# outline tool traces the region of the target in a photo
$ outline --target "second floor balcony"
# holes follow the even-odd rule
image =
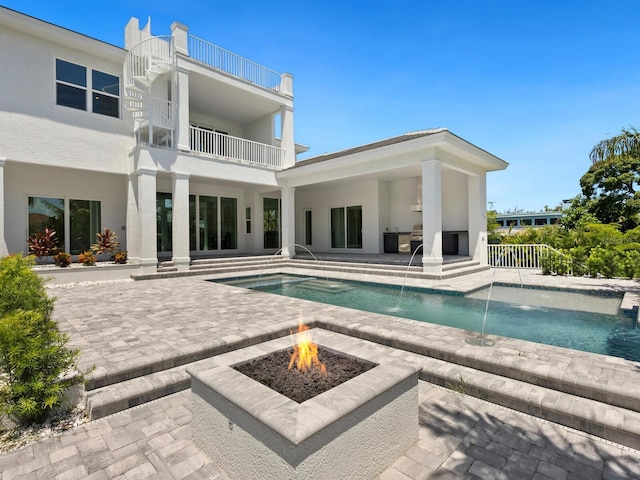
[[[196,154],[201,154],[228,160],[236,161],[259,167],[276,170],[282,169],[283,165],[284,150],[277,147],[221,133],[198,127],[190,126],[190,147],[192,152]]]

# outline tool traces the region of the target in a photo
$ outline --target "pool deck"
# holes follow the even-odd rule
[[[82,349],[81,367],[97,366],[89,378],[98,393],[96,406],[130,402],[127,396],[145,382],[150,389],[163,387],[171,377],[179,384],[183,381],[184,364],[285,334],[302,318],[306,323],[373,341],[372,348],[424,366],[420,384],[420,440],[381,475],[379,479],[503,479],[640,478],[640,451],[584,432],[602,427],[576,421],[576,429],[540,418],[549,403],[553,412],[566,410],[568,415],[589,408],[593,419],[603,419],[623,431],[640,432],[640,421],[626,407],[640,408],[640,364],[620,359],[498,337],[494,347],[473,347],[463,341],[472,334],[461,330],[267,294],[205,281],[216,274],[134,282],[126,281],[57,286],[49,291],[57,297],[54,315],[63,330],[71,335],[71,345]],[[0,479],[179,479],[227,478],[193,443],[191,436],[190,390],[185,390],[88,423],[59,436],[45,439],[0,456]],[[432,280],[333,272],[330,277],[466,292],[487,286],[491,281],[540,287],[625,292],[636,296],[640,286],[636,281],[541,276],[538,272],[496,269],[446,280]],[[588,389],[565,406],[565,396],[545,393],[531,386],[542,379],[560,384],[562,388]],[[519,397],[538,396],[539,411],[523,412],[515,403]],[[305,270],[282,268],[284,273],[306,274]],[[493,402],[462,394],[465,389]],[[144,381],[141,372],[153,372]],[[619,437],[627,444],[635,440]],[[597,399],[584,398],[592,392]]]

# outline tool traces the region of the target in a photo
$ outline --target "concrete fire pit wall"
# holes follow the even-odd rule
[[[193,434],[196,444],[232,479],[337,479],[372,479],[395,461],[397,457],[418,440],[418,372],[415,366],[388,361],[320,395],[299,404],[240,373],[226,365],[211,364],[191,370],[193,402]],[[233,362],[239,363],[237,352],[232,353]],[[225,363],[223,356],[217,357],[219,362]],[[259,349],[264,353],[263,343]]]

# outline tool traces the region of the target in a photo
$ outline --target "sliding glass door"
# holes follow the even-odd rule
[[[331,248],[362,248],[362,206],[351,206],[347,207],[340,207],[332,208],[330,213],[331,231]]]

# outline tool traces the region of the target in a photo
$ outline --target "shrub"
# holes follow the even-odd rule
[[[85,266],[91,266],[95,265],[96,261],[96,257],[92,251],[86,251],[78,255],[78,262]]]
[[[118,250],[121,244],[117,240],[117,235],[113,231],[106,227],[102,233],[97,233],[97,242],[91,247],[98,255],[112,253]]]
[[[119,264],[126,264],[127,262],[128,257],[128,253],[129,252],[120,250],[121,251],[116,252],[113,257],[114,263]]]
[[[621,255],[619,269],[621,274],[630,279],[637,278],[640,274],[640,252],[636,250],[630,250],[622,253]]]
[[[28,244],[29,252],[34,254],[39,259],[50,255],[56,252],[57,248],[56,230],[45,228],[44,232],[37,232],[27,240]]]
[[[33,257],[24,257],[19,254],[3,257],[0,261],[0,297],[0,318],[19,310],[36,310],[50,317],[53,310],[53,300],[45,292],[42,278],[35,273],[31,269],[35,263]]]
[[[589,255],[589,250],[585,247],[576,247],[569,250],[569,254],[570,258],[572,271],[574,276],[584,276],[587,272],[587,267],[586,263]]]
[[[586,262],[590,276],[595,278],[599,273],[607,278],[611,278],[615,277],[618,269],[618,255],[616,251],[610,248],[605,248],[597,247],[592,249],[589,257]]]
[[[69,386],[82,381],[82,376],[61,375],[68,373],[75,365],[79,351],[65,347],[69,337],[60,331],[51,317],[53,310],[53,299],[49,298],[45,292],[42,279],[31,270],[33,258],[24,258],[20,255],[13,255],[0,260],[0,316],[0,370],[3,375],[4,384],[0,388],[0,412],[11,416],[23,424],[27,424],[45,419],[49,413],[62,404],[64,390]]]
[[[62,251],[60,252],[59,252],[53,257],[55,265],[59,266],[60,267],[65,267],[69,266],[72,262],[71,255],[68,253]]]

